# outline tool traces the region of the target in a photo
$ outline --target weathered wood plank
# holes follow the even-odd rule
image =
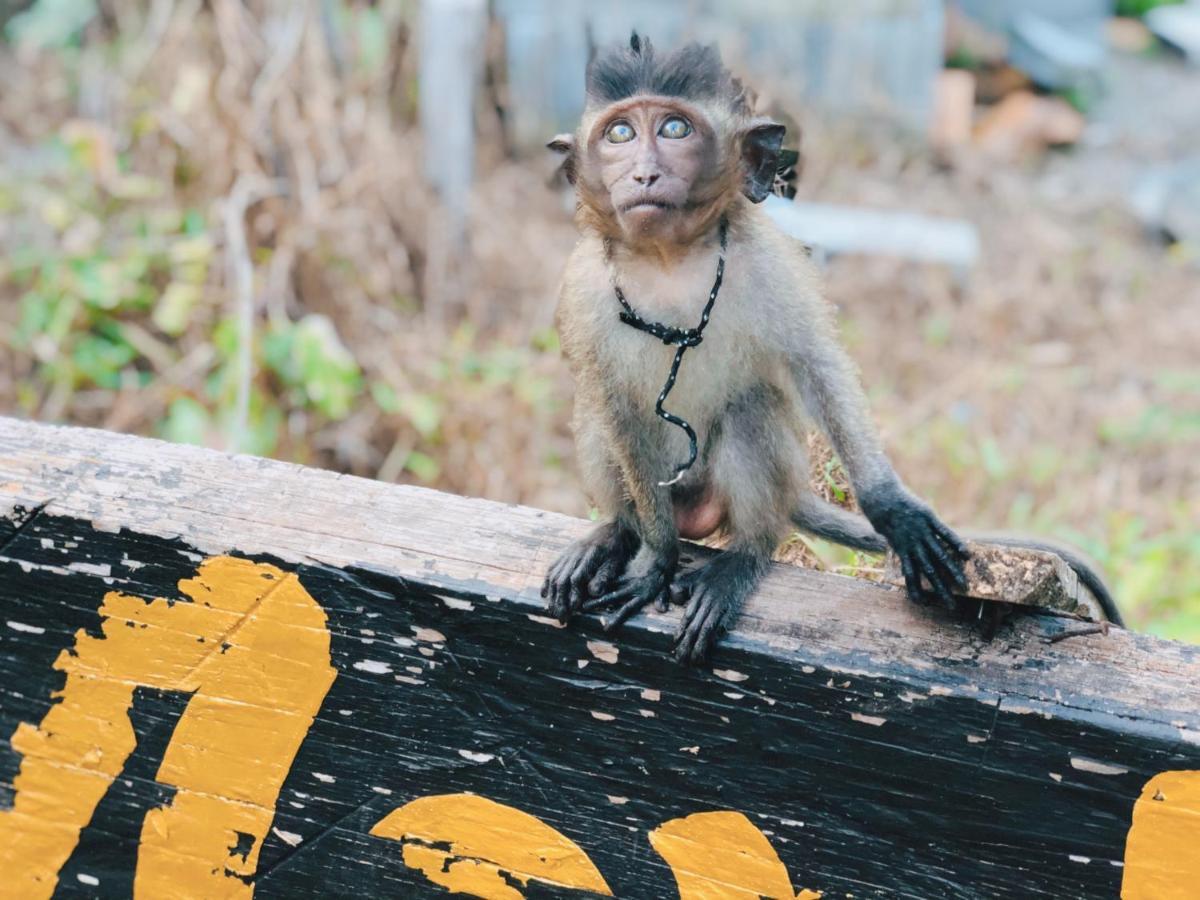
[[[1138,793],[1159,773],[1200,769],[1200,654],[1195,648],[1121,631],[1045,644],[1073,621],[1046,615],[1018,619],[989,644],[935,610],[911,608],[899,590],[780,566],[706,671],[680,668],[667,657],[672,614],[641,616],[616,638],[603,636],[595,619],[558,629],[542,618],[536,591],[546,564],[587,524],[567,517],[140,439],[0,420],[0,835],[0,858],[10,872],[14,804],[37,760],[56,745],[57,763],[96,773],[109,764],[109,731],[67,745],[39,744],[30,736],[46,721],[69,737],[84,721],[121,722],[121,714],[71,719],[78,683],[108,688],[133,678],[128,715],[134,741],[57,873],[57,896],[149,896],[154,855],[179,851],[151,826],[170,811],[181,829],[237,814],[254,820],[223,837],[228,870],[213,874],[227,896],[445,896],[430,877],[459,877],[419,863],[421,851],[471,857],[468,838],[426,845],[371,833],[395,809],[420,798],[470,792],[536,817],[577,847],[617,897],[675,896],[676,875],[648,837],[670,820],[718,810],[747,817],[798,891],[810,887],[830,897],[1115,897],[1127,870],[1159,875],[1165,891],[1126,890],[1130,897],[1190,897],[1188,853],[1128,857],[1126,839]],[[336,674],[321,696],[296,746],[279,751],[269,716],[327,665]],[[479,896],[582,896],[523,871],[533,879],[503,875]],[[210,742],[226,711],[246,708],[263,724],[244,747]],[[740,833],[723,818],[712,848],[701,843],[692,858],[702,870]],[[206,797],[237,805],[222,813],[179,810]],[[277,777],[277,798],[254,798]],[[1161,804],[1191,796],[1171,787]]]

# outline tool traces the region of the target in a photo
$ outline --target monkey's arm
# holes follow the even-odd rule
[[[930,507],[911,493],[903,484],[885,456],[871,420],[864,395],[854,366],[836,339],[831,327],[816,316],[817,324],[789,354],[789,365],[811,415],[824,431],[847,470],[859,504],[874,529],[885,538],[898,557],[910,598],[919,602],[923,596],[922,575],[926,579],[946,606],[953,606],[954,587],[966,583],[961,561],[970,555],[964,542],[936,516]]]

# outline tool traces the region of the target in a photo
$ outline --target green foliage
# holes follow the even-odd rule
[[[185,214],[150,210],[101,186],[88,164],[92,138],[83,136],[46,147],[47,169],[40,182],[30,185],[8,180],[0,170],[0,193],[10,200],[13,229],[26,232],[6,271],[0,268],[0,288],[18,291],[20,311],[13,337],[14,348],[29,352],[37,362],[36,382],[68,391],[95,387],[113,389],[124,383],[143,383],[150,369],[132,337],[131,326],[153,308],[160,295],[172,297],[175,308],[167,324],[181,323],[186,313],[177,299],[182,291],[196,297],[208,274],[213,246],[205,234],[187,231]]]
[[[1115,12],[1117,16],[1134,17],[1141,17],[1151,10],[1161,6],[1181,4],[1185,0],[1117,0]]]
[[[262,354],[264,363],[294,395],[297,405],[310,405],[328,418],[336,420],[345,418],[363,392],[362,374],[357,362],[341,341],[331,321],[325,316],[309,314],[297,322],[272,329],[263,341]]]

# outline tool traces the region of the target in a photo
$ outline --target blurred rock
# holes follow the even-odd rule
[[[1152,34],[1145,24],[1137,19],[1125,17],[1115,17],[1108,22],[1107,33],[1109,46],[1117,50],[1127,53],[1142,53],[1152,45],[1154,38]]]
[[[1185,5],[1157,7],[1146,14],[1146,23],[1151,32],[1163,41],[1179,50],[1194,64],[1200,65],[1200,3],[1193,1]]]
[[[1066,89],[1087,84],[1097,78],[1105,63],[1106,49],[1101,33],[1093,29],[1081,30],[1073,23],[1061,23],[1040,14],[1026,13],[1015,18],[1011,24],[1010,61],[1016,67],[1028,73],[1035,83],[1051,89]]]
[[[986,154],[999,158],[1012,160],[1039,153],[1048,147],[1072,144],[1078,141],[1083,132],[1085,121],[1082,115],[1065,101],[1056,97],[1041,97],[1026,90],[1010,95],[986,112],[975,128],[975,143]]]
[[[1134,211],[1145,226],[1170,241],[1200,247],[1200,158],[1182,162],[1150,168],[1137,180],[1130,199]]]
[[[964,70],[948,69],[940,73],[935,88],[935,100],[930,135],[931,144],[938,149],[947,149],[962,146],[970,142],[972,134],[976,79],[972,73]]]
[[[1112,0],[1008,0],[1002,3],[991,0],[954,0],[955,5],[972,21],[1007,40],[1007,60],[1014,66],[1026,72],[1040,86],[1056,89],[1090,86],[1097,78],[1105,63],[1107,47],[1105,29],[1113,8]]]
[[[964,275],[977,263],[980,251],[980,240],[977,229],[967,221],[926,216],[911,213],[868,209],[836,205],[787,201],[778,197],[768,197],[764,204],[766,212],[784,232],[822,253],[830,255],[855,254],[873,255],[944,264]]]

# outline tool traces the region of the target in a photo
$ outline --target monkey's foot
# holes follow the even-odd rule
[[[591,534],[572,544],[552,565],[542,585],[541,595],[546,601],[549,612],[564,623],[583,606],[584,601],[590,596],[598,596],[609,592],[623,573],[638,548],[639,539],[633,530],[616,522],[599,525]]]
[[[768,561],[756,555],[737,551],[728,551],[677,579],[672,590],[673,599],[687,602],[675,639],[674,655],[677,661],[698,665],[706,660],[716,639],[732,622],[747,597],[759,582],[767,567]]]
[[[678,560],[672,558],[655,560],[646,572],[640,575],[626,575],[607,593],[584,603],[582,608],[585,613],[615,608],[615,612],[604,624],[605,631],[612,631],[650,603],[654,603],[661,613],[668,608],[671,584]]]

